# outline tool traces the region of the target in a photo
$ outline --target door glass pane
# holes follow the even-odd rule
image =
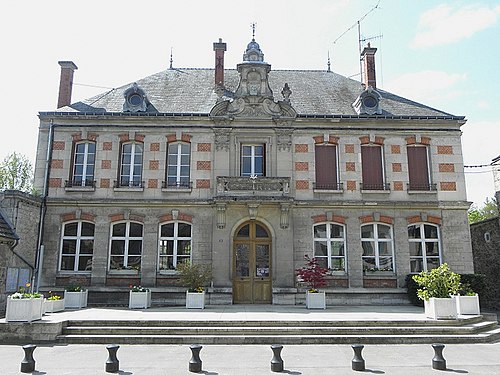
[[[237,235],[239,237],[249,237],[249,225],[244,225],[239,231]]]
[[[238,244],[236,247],[236,268],[235,272],[237,277],[248,277],[249,275],[250,264],[249,263],[249,254],[250,250],[249,245],[245,244]]]
[[[255,272],[256,277],[269,277],[270,262],[269,261],[269,245],[257,244],[256,247],[256,255],[255,253],[256,260],[255,265],[256,263],[256,274]]]

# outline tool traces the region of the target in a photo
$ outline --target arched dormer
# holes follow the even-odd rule
[[[145,93],[138,85],[134,82],[132,86],[125,90],[124,94],[125,101],[123,105],[123,112],[146,112],[149,102]]]
[[[373,115],[376,114],[382,114],[382,110],[380,104],[382,97],[373,87],[370,86],[360,94],[356,100],[352,105],[358,115],[361,114]]]

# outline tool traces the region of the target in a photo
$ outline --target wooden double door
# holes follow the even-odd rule
[[[271,237],[268,230],[261,224],[252,220],[240,226],[236,232],[233,249],[233,302],[236,304],[248,303],[249,304],[267,304],[272,302]]]

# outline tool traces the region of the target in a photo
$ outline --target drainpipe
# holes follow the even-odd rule
[[[36,259],[35,262],[36,266],[33,278],[35,279],[36,274],[36,292],[38,292],[41,280],[41,276],[43,267],[43,259],[44,247],[43,243],[44,239],[44,228],[46,212],[46,203],[49,189],[50,169],[53,147],[54,126],[52,118],[49,124],[48,142],[47,146],[46,163],[44,181],[44,186],[39,216],[39,231],[38,235]]]

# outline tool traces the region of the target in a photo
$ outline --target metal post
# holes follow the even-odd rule
[[[362,351],[364,347],[365,346],[360,344],[351,345],[354,352],[354,356],[352,360],[352,370],[359,371],[365,371],[365,361],[362,356]]]
[[[280,345],[271,345],[271,348],[273,352],[273,357],[271,360],[271,371],[274,372],[282,372],[284,368],[284,362],[282,358],[281,357],[281,352],[284,346]]]
[[[20,371],[23,373],[31,373],[35,371],[35,361],[33,357],[33,353],[37,346],[32,344],[30,344],[22,347],[24,351],[25,355],[23,360],[21,362],[21,367]]]
[[[108,358],[105,365],[105,371],[109,373],[115,373],[119,372],[119,361],[117,358],[117,352],[120,347],[119,345],[113,345],[107,345],[106,348],[108,351]]]
[[[202,362],[200,358],[200,352],[202,348],[202,346],[197,344],[195,345],[191,345],[190,347],[192,354],[192,356],[189,362],[189,371],[192,372],[198,373],[202,372]]]
[[[444,358],[442,353],[445,346],[444,344],[432,344],[435,354],[432,360],[432,368],[438,370],[446,370],[446,361]]]

